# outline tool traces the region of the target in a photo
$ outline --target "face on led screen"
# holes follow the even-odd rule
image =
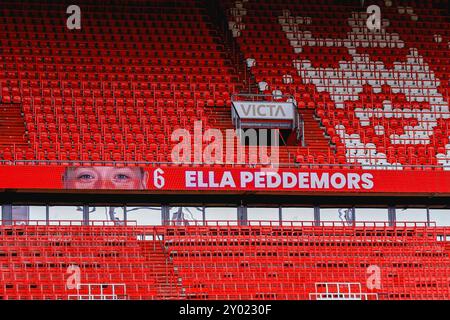
[[[148,174],[140,168],[134,167],[78,167],[76,168],[67,168],[64,177],[64,185],[66,189],[90,189],[94,190],[98,189],[113,190],[146,190]]]

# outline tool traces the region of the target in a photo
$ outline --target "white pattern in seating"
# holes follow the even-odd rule
[[[387,67],[382,61],[372,61],[368,54],[358,53],[356,48],[404,48],[405,44],[397,33],[390,33],[385,30],[390,24],[388,20],[383,19],[381,31],[372,32],[365,27],[367,13],[353,13],[347,22],[353,29],[347,35],[347,39],[315,39],[310,31],[299,30],[286,11],[283,18],[279,17],[279,21],[291,45],[297,53],[303,52],[303,46],[334,46],[347,48],[348,52],[352,57],[352,61],[339,61],[339,68],[328,68],[314,67],[309,59],[294,60],[293,64],[305,84],[314,84],[318,92],[327,93],[337,109],[344,109],[346,101],[358,101],[364,85],[370,85],[374,93],[381,93],[383,84],[390,86],[393,94],[404,94],[407,102],[429,103],[429,110],[393,109],[389,101],[383,102],[383,111],[368,107],[355,110],[357,116],[363,126],[370,126],[371,118],[383,119],[387,118],[416,119],[418,124],[414,126],[406,124],[403,128],[404,134],[393,134],[389,137],[392,144],[406,144],[421,145],[430,143],[430,137],[433,133],[439,119],[450,119],[449,106],[439,91],[440,81],[435,75],[416,48],[410,48],[405,62],[394,62],[392,68]],[[387,162],[386,155],[376,153],[376,146],[373,152],[366,154],[367,145],[362,144],[360,135],[347,135],[343,126],[336,125],[336,129],[347,148],[347,158],[349,162],[355,162],[353,156],[362,157],[356,161],[364,165],[375,165],[379,162]],[[412,8],[398,8],[403,13],[414,14]]]
[[[245,30],[245,25],[243,22],[243,17],[247,15],[247,11],[244,7],[244,2],[247,2],[247,0],[240,0],[242,1],[237,1],[234,3],[234,7],[230,9],[231,15],[232,16],[234,20],[229,21],[229,28],[232,32],[234,37],[239,37],[241,34],[241,30]]]

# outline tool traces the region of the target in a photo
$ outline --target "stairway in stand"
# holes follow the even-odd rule
[[[154,277],[155,283],[157,290],[157,296],[153,298],[160,300],[183,299],[181,285],[178,280],[179,278],[169,257],[165,252],[163,246],[163,242],[159,241],[143,241],[139,243],[144,256],[148,262],[152,264],[153,268],[152,277]]]
[[[314,110],[310,109],[301,109],[300,112],[304,121],[305,145],[304,147],[301,146],[301,142],[298,142],[298,146],[292,143],[292,140],[289,141],[289,145],[280,147],[279,153],[280,163],[288,164],[288,163],[292,164],[297,154],[300,154],[306,156],[311,155],[316,156],[321,154],[327,156],[334,153],[330,146],[330,140],[325,136],[324,131],[320,126],[319,122],[315,117]],[[226,129],[234,129],[231,119],[231,111],[229,107],[215,107],[207,109],[208,118],[213,119],[212,126],[223,131],[223,134]]]
[[[26,133],[25,128],[24,121],[21,110],[21,105],[15,104],[0,104],[0,149],[11,148],[9,149],[17,148],[24,149],[29,146],[25,138]]]
[[[222,107],[217,106],[210,108],[206,109],[206,114],[208,115],[208,119],[212,119],[211,126],[222,131],[223,136],[224,140],[226,137],[225,130],[234,130],[235,128],[232,122],[231,107],[222,106]],[[281,146],[279,149],[279,163],[286,164],[292,164],[295,158],[297,147],[295,146]],[[247,155],[249,152],[247,148]],[[270,149],[268,152],[270,153]],[[236,154],[235,157],[236,160]]]
[[[298,149],[299,153],[303,155],[317,155],[321,154],[326,155],[332,154],[333,152],[330,148],[330,140],[325,135],[325,131],[321,128],[318,120],[316,120],[314,110],[312,109],[301,109],[299,111],[303,118],[304,122],[305,147]]]

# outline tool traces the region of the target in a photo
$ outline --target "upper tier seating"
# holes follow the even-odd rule
[[[176,127],[192,130],[194,121],[202,119],[204,130],[213,127],[231,127],[231,116],[222,124],[210,107],[230,105],[230,93],[240,92],[239,74],[230,59],[217,31],[208,19],[205,9],[200,6],[197,0],[168,3],[163,1],[141,2],[132,0],[126,8],[121,1],[110,1],[99,6],[89,2],[79,3],[82,9],[82,30],[68,30],[60,17],[67,9],[61,4],[48,4],[42,5],[25,1],[19,6],[16,1],[2,2],[0,39],[2,50],[0,63],[1,99],[3,104],[21,104],[26,125],[26,139],[31,144],[29,149],[15,150],[13,158],[17,160],[44,160],[131,161],[170,162],[171,134]]]
[[[2,3],[0,40],[2,51],[0,58],[0,108],[16,110],[1,113],[9,116],[7,123],[15,128],[12,133],[4,132],[0,125],[0,160],[41,160],[64,164],[80,161],[116,163],[121,162],[171,162],[171,134],[177,127],[193,131],[193,122],[201,119],[204,128],[231,129],[230,95],[263,83],[265,93],[280,92],[293,94],[305,119],[305,147],[295,144],[280,148],[280,163],[325,164],[350,164],[354,167],[408,169],[434,166],[435,170],[450,169],[449,44],[448,0],[428,2],[392,1],[375,1],[381,8],[383,21],[381,31],[370,31],[366,26],[367,15],[357,0],[341,4],[328,0],[311,2],[271,0],[221,1],[228,18],[230,31],[245,59],[249,59],[250,77],[234,59],[224,35],[201,0],[167,2],[130,0],[125,7],[122,2],[111,0],[100,6],[82,0],[82,29],[70,31],[59,17],[67,8],[60,4],[8,1]],[[23,113],[24,128],[21,133],[18,109]]]
[[[257,82],[267,83],[266,91],[278,90],[295,96],[300,108],[314,109],[316,114],[335,148],[336,154],[325,161],[332,164],[337,158],[345,156],[348,163],[358,164],[365,168],[380,166],[407,169],[415,165],[450,169],[450,113],[449,109],[450,27],[448,20],[448,1],[411,1],[371,1],[362,8],[359,0],[341,4],[326,0],[312,2],[271,0],[251,1],[222,0],[228,12],[229,26],[246,58],[251,60],[254,65],[251,70]],[[382,15],[381,31],[370,31],[366,25],[366,7],[375,3],[380,6]],[[304,156],[299,153],[299,162],[303,162]],[[325,151],[323,157],[329,156]]]

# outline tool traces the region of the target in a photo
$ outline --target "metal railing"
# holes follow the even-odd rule
[[[148,235],[154,240],[164,241],[164,237],[156,230],[174,226],[178,228],[191,227],[242,227],[246,228],[251,227],[285,227],[289,228],[294,227],[328,227],[332,228],[336,227],[357,228],[375,228],[379,227],[386,228],[434,228],[450,230],[450,228],[442,227],[437,227],[436,222],[421,222],[417,221],[403,222],[398,221],[393,224],[387,221],[356,221],[351,223],[344,221],[289,221],[267,220],[246,220],[244,224],[240,224],[240,220],[188,220],[164,221],[164,225],[157,225],[147,226],[139,225],[134,221],[123,221],[123,224],[118,225],[111,221],[89,221],[89,224],[82,221],[74,220],[0,220],[0,225],[7,226],[48,226],[53,227],[57,226],[66,227],[122,227],[129,229],[138,230],[141,240],[145,240]]]
[[[242,168],[246,169],[259,168],[266,168],[271,167],[291,169],[324,169],[328,170],[333,169],[338,169],[359,170],[364,169],[369,170],[396,170],[400,171],[417,170],[450,170],[450,165],[412,165],[408,164],[404,165],[394,164],[395,165],[377,164],[371,164],[347,163],[343,164],[329,163],[246,163],[219,163],[193,162],[187,163],[165,162],[133,161],[109,161],[101,160],[97,161],[89,160],[0,160],[0,165],[8,166],[23,165],[39,165],[78,166],[134,166],[157,167],[206,167],[210,168],[212,165],[216,166],[218,165],[229,168]]]
[[[248,101],[257,102],[255,101],[274,102],[283,102],[284,98],[285,100],[289,100],[296,106],[296,102],[294,96],[290,94],[283,94],[279,95],[275,94],[276,95],[270,94],[262,94],[242,93],[234,93],[231,97],[231,101]],[[240,98],[240,100],[235,99]]]
[[[116,221],[94,220],[85,221],[79,220],[48,220],[44,219],[42,220],[0,220],[0,224],[7,226],[62,226],[66,227],[77,226],[81,226],[104,227],[115,227],[119,226],[128,227],[138,227],[137,221],[133,220],[119,221],[121,222]]]
[[[391,222],[383,221],[357,221],[353,222],[339,221],[286,221],[272,220],[268,221],[260,220],[249,220],[245,221],[245,225],[241,224],[242,221],[234,220],[198,221],[200,220],[178,220],[176,221],[167,221],[165,226],[188,227],[202,226],[209,227],[222,227],[220,226],[233,227],[239,226],[246,227],[329,227],[368,228],[374,228],[378,227],[387,228],[391,228],[395,227],[400,228],[419,228],[436,227],[436,222],[396,222],[393,226]]]
[[[92,284],[79,284],[76,289],[77,289],[77,294],[72,294],[68,295],[68,300],[127,300],[128,298],[126,294],[126,284],[106,283],[102,283],[96,284],[90,283]],[[111,290],[106,291],[105,288],[111,288]],[[117,293],[118,290],[121,293]]]
[[[378,300],[378,294],[374,293],[363,293],[361,287],[361,283],[315,283],[316,291],[318,291],[320,287],[325,287],[325,292],[317,292],[309,294],[309,299],[312,300]],[[358,292],[352,292],[355,287]]]

